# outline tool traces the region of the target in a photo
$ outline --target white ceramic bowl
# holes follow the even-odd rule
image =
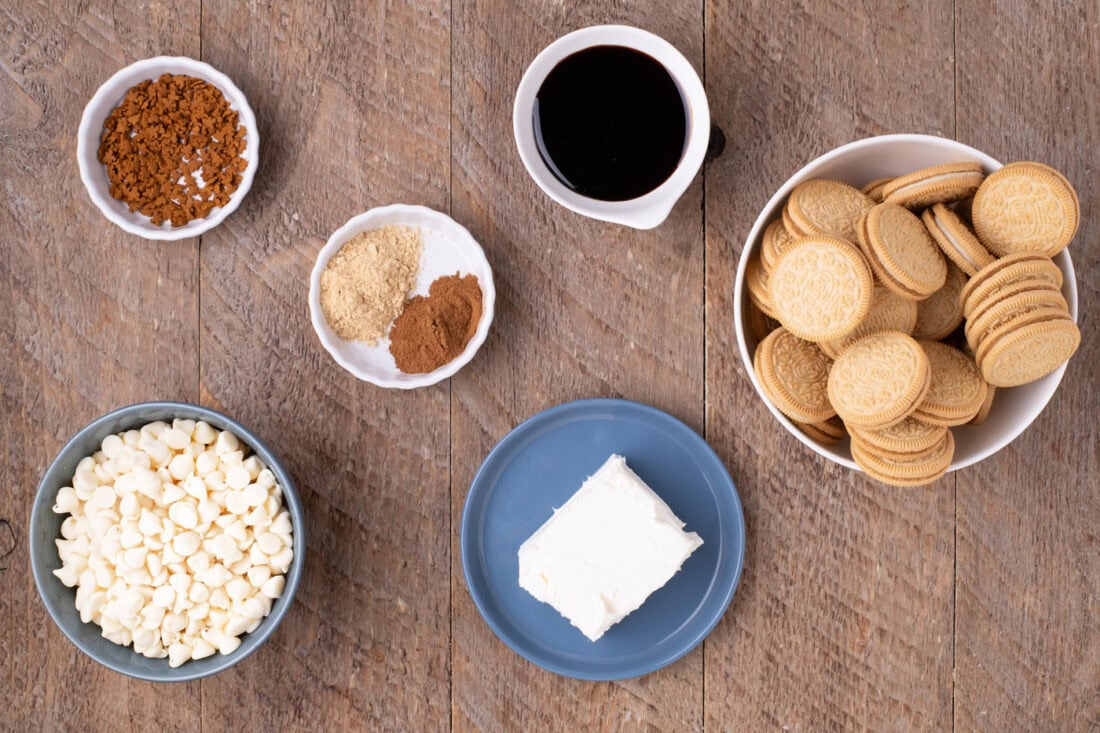
[[[78,132],[77,155],[81,178],[90,197],[105,217],[129,233],[153,240],[176,240],[197,236],[216,226],[238,207],[251,186],[259,162],[259,135],[254,115],[244,95],[228,77],[207,64],[189,58],[162,56],[139,61],[118,71],[100,87],[84,109]],[[121,101],[130,88],[143,81],[157,78],[164,73],[182,74],[202,79],[218,88],[239,116],[239,122],[247,129],[246,148],[242,155],[248,162],[239,185],[225,206],[213,209],[207,217],[193,220],[181,227],[173,227],[168,222],[156,227],[146,215],[130,211],[127,205],[111,196],[106,170],[97,158],[104,120]]]
[[[319,253],[311,274],[309,299],[312,324],[323,346],[341,366],[359,378],[381,387],[410,389],[432,385],[455,374],[472,359],[486,338],[494,315],[495,293],[492,271],[481,247],[468,231],[447,215],[423,206],[395,204],[372,209],[351,219],[334,233]],[[350,239],[359,233],[389,225],[418,226],[423,238],[420,267],[413,295],[427,295],[431,284],[436,278],[457,273],[476,275],[482,291],[482,314],[476,332],[460,355],[450,362],[427,374],[406,374],[398,369],[389,350],[389,337],[383,338],[373,347],[363,342],[347,341],[337,336],[326,321],[320,301],[320,276],[330,258]]]
[[[746,263],[759,244],[764,227],[779,215],[791,190],[802,181],[814,178],[832,178],[860,187],[876,178],[901,175],[927,166],[958,161],[978,161],[988,173],[1003,167],[1001,163],[978,150],[952,140],[926,135],[900,134],[867,138],[840,147],[812,161],[788,179],[769,201],[757,218],[746,240],[736,275],[734,296],[736,333],[742,361],[755,389],[774,416],[791,434],[818,454],[850,468],[860,470],[852,459],[848,439],[833,447],[822,446],[805,435],[765,397],[752,366],[752,356],[756,347],[746,327],[744,303],[747,293],[744,284]],[[1021,434],[1041,412],[1056,391],[1065,370],[1064,365],[1045,378],[1021,387],[998,389],[989,417],[981,425],[952,428],[957,447],[949,470],[956,470],[976,463],[994,454]],[[1077,296],[1074,270],[1067,249],[1052,259],[1065,276],[1062,290],[1073,318],[1077,320]]]
[[[653,229],[665,220],[676,202],[688,187],[702,165],[709,143],[711,123],[708,103],[703,83],[689,61],[671,43],[650,32],[625,25],[602,25],[580,29],[557,39],[538,54],[524,73],[516,93],[513,110],[513,131],[520,156],[528,172],[537,184],[550,198],[571,210],[588,217],[641,229]],[[533,119],[536,97],[543,82],[552,69],[565,58],[584,49],[603,45],[620,46],[634,49],[650,56],[662,64],[677,84],[688,108],[689,120],[685,149],[678,166],[664,183],[641,197],[624,201],[604,201],[581,196],[560,182],[544,162],[536,146]]]

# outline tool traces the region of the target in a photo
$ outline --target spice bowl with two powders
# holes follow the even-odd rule
[[[1078,199],[1070,182],[1057,170],[1033,161],[1002,164],[985,153],[955,141],[926,135],[903,134],[868,138],[838,148],[807,164],[781,186],[756,219],[742,252],[735,283],[735,328],[744,368],[768,409],[793,436],[822,456],[894,486],[918,486],[993,455],[1023,433],[1052,398],[1080,341],[1075,276],[1068,250],[1080,221]]]
[[[473,358],[487,336],[494,315],[495,293],[492,270],[480,245],[465,228],[445,214],[422,206],[396,204],[375,208],[354,217],[334,233],[318,254],[311,276],[309,297],[311,320],[320,341],[337,363],[360,379],[381,387],[407,389],[429,386],[454,375]]]
[[[218,225],[241,204],[251,185],[259,163],[259,134],[254,115],[242,91],[224,74],[205,63],[190,58],[161,56],[140,61],[121,69],[101,85],[84,109],[78,132],[77,155],[81,178],[91,199],[104,216],[125,231],[151,240],[176,240],[197,236]]]

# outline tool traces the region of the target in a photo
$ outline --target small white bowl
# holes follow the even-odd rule
[[[562,36],[539,53],[524,73],[517,90],[513,107],[513,131],[520,156],[530,176],[550,198],[574,212],[596,219],[644,230],[655,228],[665,220],[678,200],[688,188],[703,164],[709,143],[711,127],[709,107],[704,86],[693,66],[679,50],[666,40],[648,31],[624,25],[602,25],[584,28]],[[535,138],[533,118],[538,92],[549,73],[565,58],[588,48],[605,45],[627,47],[648,55],[660,63],[676,83],[683,97],[689,116],[685,149],[677,167],[661,185],[640,197],[624,201],[605,201],[582,196],[560,182],[539,154]]]
[[[976,149],[952,140],[927,135],[899,134],[867,138],[840,147],[812,161],[788,179],[772,197],[756,219],[744,246],[736,275],[734,297],[736,337],[744,367],[759,396],[778,421],[796,438],[817,453],[839,464],[859,470],[852,458],[848,439],[832,447],[820,445],[804,434],[765,397],[752,366],[752,356],[756,347],[745,323],[744,299],[748,296],[744,284],[746,265],[752,253],[759,247],[763,229],[779,215],[792,189],[801,182],[814,178],[830,178],[861,187],[875,178],[901,175],[927,166],[962,161],[978,161],[988,174],[1002,167],[1001,163]],[[997,389],[991,412],[982,424],[951,428],[957,445],[949,470],[956,470],[976,463],[994,454],[1020,435],[1038,416],[1054,394],[1065,372],[1065,364],[1043,379],[1018,387]],[[1077,295],[1074,269],[1067,249],[1052,259],[1064,275],[1062,290],[1072,317],[1077,320]]]
[[[185,57],[162,56],[139,61],[118,71],[100,87],[84,109],[79,128],[77,154],[81,178],[90,197],[105,217],[129,233],[153,240],[177,240],[200,235],[216,226],[238,207],[251,186],[259,162],[259,135],[254,115],[244,95],[228,77],[207,64]],[[225,206],[213,209],[207,217],[193,220],[181,227],[172,227],[168,221],[156,227],[146,215],[130,211],[127,205],[111,196],[105,166],[99,162],[97,156],[105,119],[122,100],[129,89],[140,82],[157,78],[165,73],[186,75],[202,79],[218,88],[239,116],[239,122],[247,129],[246,148],[242,155],[248,162],[239,185]]]
[[[472,359],[486,338],[494,315],[495,293],[492,271],[481,247],[468,231],[446,214],[421,206],[395,204],[372,209],[352,218],[332,235],[319,253],[311,274],[309,300],[312,324],[323,346],[340,365],[360,379],[385,388],[411,389],[432,385],[455,374]],[[399,370],[390,352],[388,335],[372,347],[364,342],[345,340],[336,335],[325,319],[320,300],[320,277],[330,258],[349,240],[357,234],[389,225],[418,226],[423,237],[418,276],[412,295],[427,295],[431,283],[438,278],[456,273],[476,275],[482,292],[482,314],[476,331],[462,353],[453,360],[431,372],[423,374],[407,374]]]

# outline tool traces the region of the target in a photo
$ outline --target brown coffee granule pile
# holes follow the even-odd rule
[[[321,274],[321,304],[326,320],[335,333],[342,339],[364,341],[373,347],[387,332],[391,324],[402,310],[407,296],[415,285],[423,239],[418,228],[403,226],[386,226],[358,234],[350,240],[329,260]]]
[[[133,86],[104,122],[104,132],[98,151],[98,159],[106,168],[112,196],[128,205],[130,211],[145,214],[157,227],[167,220],[174,228],[206,216],[216,207],[224,206],[238,187],[248,162],[241,155],[245,149],[246,129],[239,125],[238,115],[218,88],[200,79],[184,75],[165,74],[156,80],[145,81]],[[202,187],[194,177],[196,173],[202,178]]]
[[[438,278],[431,284],[428,295],[411,298],[393,325],[390,349],[398,368],[406,374],[428,373],[451,361],[461,354],[476,331],[482,315],[482,294],[478,280],[474,275],[461,276],[457,274]]]

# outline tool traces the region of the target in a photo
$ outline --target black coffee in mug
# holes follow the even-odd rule
[[[550,71],[538,91],[533,116],[535,142],[542,160],[559,181],[581,196],[606,201],[621,201],[638,198],[659,187],[676,169],[686,148],[689,109],[674,79],[660,62],[646,54],[624,46],[605,45],[587,48],[565,58]]]

